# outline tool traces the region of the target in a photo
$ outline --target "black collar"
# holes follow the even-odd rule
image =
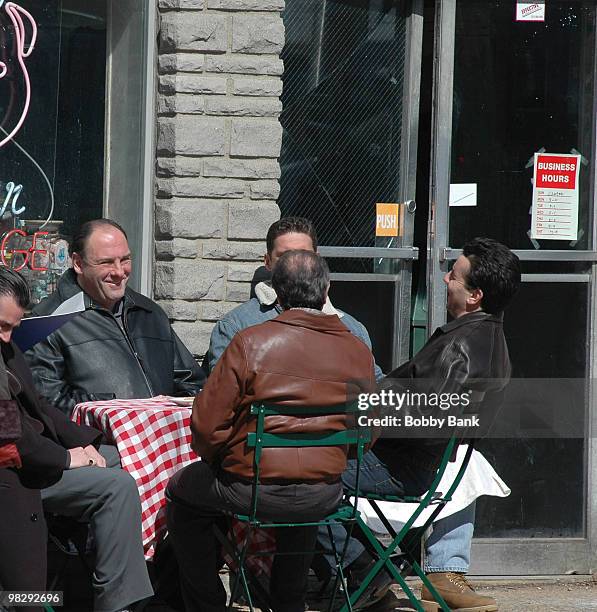
[[[444,333],[448,333],[460,327],[474,322],[483,321],[493,322],[499,324],[503,324],[503,313],[497,314],[492,314],[481,311],[476,311],[476,312],[465,314],[447,323],[439,328]]]

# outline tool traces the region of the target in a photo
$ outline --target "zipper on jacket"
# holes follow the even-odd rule
[[[126,323],[126,308],[124,303],[123,305],[122,320],[122,327],[118,322],[112,312],[104,308],[98,308],[91,306],[96,310],[100,310],[108,314],[114,321],[126,340],[127,344],[137,363],[142,374],[151,397],[153,397],[155,394],[144,369],[142,361],[135,348],[128,334]]]

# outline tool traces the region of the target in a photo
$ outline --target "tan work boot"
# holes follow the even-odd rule
[[[425,575],[442,597],[453,612],[496,612],[498,609],[496,601],[492,597],[478,595],[466,579],[464,574],[452,572],[439,572]],[[426,612],[441,612],[441,607],[435,601],[427,587],[423,585],[421,593],[421,604]]]

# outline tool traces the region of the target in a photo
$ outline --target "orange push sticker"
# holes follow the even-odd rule
[[[401,235],[402,231],[400,220],[400,205],[396,203],[376,203],[376,237],[390,236],[395,237]]]

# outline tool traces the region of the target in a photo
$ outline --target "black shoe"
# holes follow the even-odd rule
[[[384,598],[394,581],[392,577],[384,570],[378,573],[353,605],[353,610],[361,610],[369,607],[377,603]],[[375,562],[372,560],[369,566],[358,572],[352,572],[349,577],[348,584],[349,592],[351,595],[357,590],[364,579],[372,568]]]
[[[358,599],[353,606],[355,610],[365,609],[381,601],[386,595],[395,581],[393,577],[384,568],[377,574]],[[350,573],[348,583],[349,591],[351,594],[357,590],[376,562],[371,556],[366,566],[354,570]],[[408,575],[411,569],[411,565],[406,559],[404,555],[399,554],[397,555],[392,555],[391,559],[401,575]]]
[[[317,552],[313,557],[311,563],[311,569],[314,573],[319,583],[323,583],[323,587],[327,586],[332,578],[332,569],[323,554]]]

